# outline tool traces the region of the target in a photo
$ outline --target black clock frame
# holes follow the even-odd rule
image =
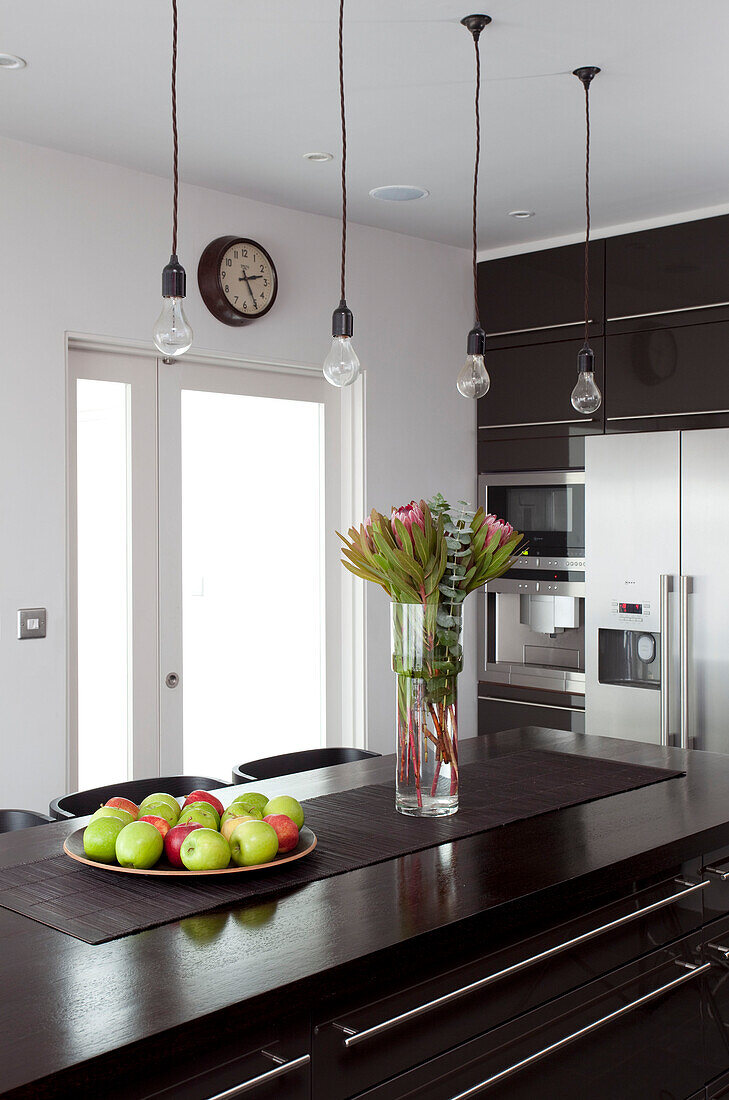
[[[198,266],[198,284],[204,303],[215,318],[230,326],[240,326],[263,317],[269,312],[276,300],[278,289],[278,275],[274,262],[266,249],[254,240],[233,235],[227,235],[215,239],[203,250]],[[272,296],[265,308],[254,314],[246,314],[239,311],[232,306],[225,295],[219,277],[220,265],[226,251],[234,244],[252,247],[265,256],[271,267],[274,283]]]

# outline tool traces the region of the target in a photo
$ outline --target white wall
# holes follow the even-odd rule
[[[46,807],[49,798],[64,791],[66,687],[65,428],[65,335],[67,331],[147,341],[160,307],[160,272],[169,255],[170,183],[165,180],[59,152],[1,139],[2,185],[0,197],[0,806]],[[355,314],[356,347],[367,372],[367,501],[382,510],[440,489],[447,495],[475,499],[476,427],[475,406],[459,397],[454,385],[471,319],[469,256],[461,250],[371,228],[350,227],[348,297]],[[338,297],[338,222],[186,185],[181,191],[180,256],[188,271],[188,310],[197,349],[308,362],[319,362],[327,350],[330,315]],[[272,253],[281,279],[278,301],[268,317],[241,330],[216,323],[199,299],[194,271],[204,245],[225,232],[258,238]],[[385,753],[393,750],[393,692],[389,658],[388,605],[384,592],[368,593],[368,694],[370,746]],[[475,606],[472,598],[468,606],[467,666],[462,678],[462,735],[476,733]],[[18,607],[47,606],[48,638],[42,641],[16,641],[15,618]]]

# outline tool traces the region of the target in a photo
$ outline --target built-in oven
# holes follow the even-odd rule
[[[524,548],[513,567],[499,579],[489,583],[480,602],[479,697],[494,720],[484,732],[503,726],[512,705],[515,719],[506,726],[526,724],[535,706],[540,708],[539,723],[578,730],[584,721],[585,654],[584,607],[585,583],[585,482],[583,470],[482,474],[479,479],[479,502],[486,512],[503,518],[524,534]],[[544,708],[552,706],[551,722],[544,721]]]

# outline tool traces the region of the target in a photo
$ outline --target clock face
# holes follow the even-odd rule
[[[245,325],[265,315],[272,307],[277,296],[278,282],[275,264],[264,247],[252,240],[230,235],[214,239],[203,251],[198,266],[198,285],[204,302],[213,315],[223,323],[233,326]]]
[[[273,302],[276,289],[276,274],[269,256],[259,245],[251,241],[240,240],[232,243],[223,254],[220,264],[219,277],[221,289],[231,307],[240,314],[250,317],[258,316],[267,310]]]

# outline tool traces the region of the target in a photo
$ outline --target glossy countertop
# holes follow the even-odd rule
[[[402,963],[427,948],[486,933],[528,910],[534,912],[597,896],[729,844],[729,757],[529,727],[462,742],[461,762],[532,748],[549,749],[686,770],[686,776],[533,818],[308,885],[252,904],[241,903],[94,947],[0,907],[0,1094],[216,1013],[240,1004],[257,1014],[289,1011],[341,988],[353,988],[373,964]],[[254,788],[273,794],[285,790],[301,799],[390,780],[395,758],[384,757],[257,783]],[[77,819],[0,836],[0,867],[59,853],[63,838],[86,820]],[[228,787],[216,793],[228,805],[242,787]]]

